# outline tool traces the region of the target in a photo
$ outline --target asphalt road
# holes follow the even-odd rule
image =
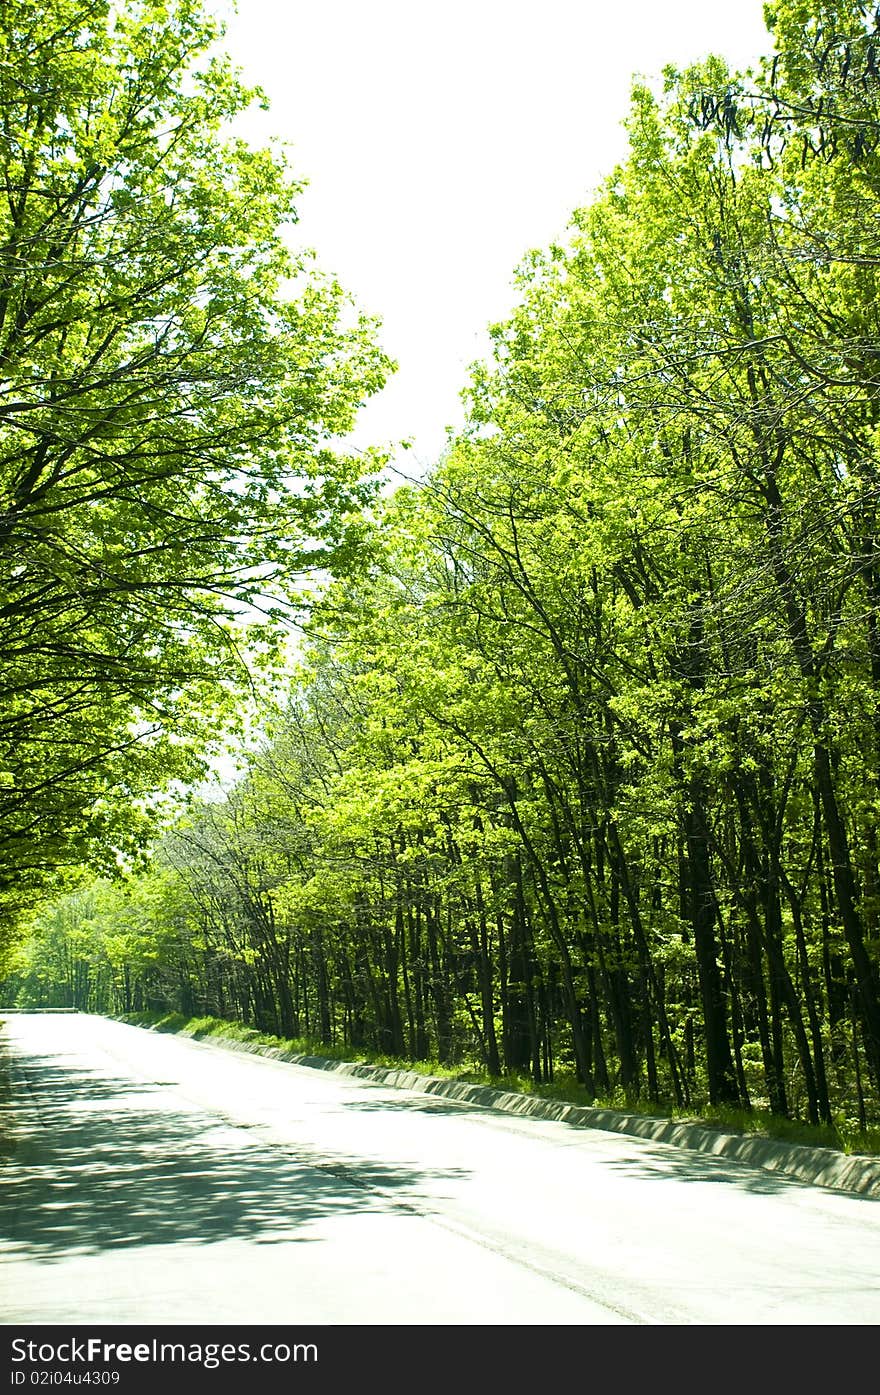
[[[880,1319],[880,1202],[809,1185],[744,1165],[637,1138],[509,1115],[239,1053],[84,1015],[9,1015],[0,1036],[11,1083],[2,1120],[14,1139],[0,1170],[0,1323],[545,1324],[549,1325],[876,1324]]]

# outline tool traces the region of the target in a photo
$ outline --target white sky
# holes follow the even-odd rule
[[[565,238],[570,212],[584,202],[626,150],[622,130],[633,73],[655,78],[669,61],[681,66],[715,51],[742,68],[768,49],[761,0],[607,0],[541,0],[448,0],[430,5],[416,0],[239,0],[238,14],[229,21],[225,46],[250,80],[265,88],[272,110],[247,125],[250,139],[277,135],[291,144],[294,173],[310,182],[300,204],[299,234],[365,310],[383,317],[382,342],[401,367],[388,386],[362,413],[354,440],[364,444],[414,439],[413,451],[397,458],[412,474],[434,461],[445,441],[445,427],[461,421],[460,395],[472,361],[486,354],[485,326],[506,317],[514,303],[512,272],[527,249]]]

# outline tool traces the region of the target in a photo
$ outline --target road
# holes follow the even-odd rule
[[[157,1034],[87,1015],[9,1015],[0,1036],[13,1087],[3,1111],[16,1136],[1,1171],[0,1220],[5,1238],[0,1263],[0,1319],[3,1323],[544,1324],[550,1325],[875,1324],[880,1320],[880,1202],[810,1185],[739,1164],[637,1138],[511,1115]]]

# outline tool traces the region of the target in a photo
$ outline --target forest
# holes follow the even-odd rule
[[[0,194],[0,340],[5,380],[0,433],[5,601],[0,609],[0,873],[7,961],[0,1002],[113,1014],[217,1018],[344,1055],[433,1063],[540,1088],[575,1082],[585,1098],[681,1112],[727,1108],[865,1133],[880,1121],[880,8],[853,0],[776,0],[767,6],[767,58],[742,74],[717,57],[633,89],[626,157],[571,222],[568,243],[528,252],[515,274],[516,303],[463,389],[468,418],[426,476],[403,481],[336,446],[355,412],[391,371],[371,324],[311,264],[290,268],[278,229],[296,205],[297,185],[265,152],[220,153],[220,124],[250,98],[223,64],[204,67],[201,92],[182,76],[215,35],[195,4],[140,6],[119,51],[105,29],[70,39],[96,2],[52,0],[39,20],[18,0],[2,13],[32,74],[54,44],[52,103],[4,76],[6,191]],[[238,720],[248,764],[220,797],[200,794],[199,779]],[[157,144],[155,124],[172,110],[176,137]],[[84,104],[77,68],[88,68],[95,97]]]

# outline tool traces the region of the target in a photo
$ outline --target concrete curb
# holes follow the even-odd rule
[[[572,1125],[631,1135],[719,1157],[790,1176],[805,1183],[841,1190],[880,1201],[880,1158],[842,1154],[832,1149],[790,1144],[753,1135],[729,1135],[698,1124],[570,1104],[400,1069],[298,1054],[285,1049],[229,1039],[207,1037],[188,1039],[311,1068],[339,1073],[425,1095],[437,1096],[525,1117],[559,1121]]]

